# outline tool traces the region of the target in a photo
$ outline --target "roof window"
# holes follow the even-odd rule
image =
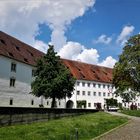
[[[15,48],[19,51],[20,51],[20,47],[19,46],[15,46]]]
[[[0,39],[0,42],[5,45],[6,45],[5,41],[2,39]]]
[[[8,55],[12,57],[14,57],[14,55],[10,52],[8,52]]]
[[[28,62],[28,59],[24,58],[24,61],[27,62]]]

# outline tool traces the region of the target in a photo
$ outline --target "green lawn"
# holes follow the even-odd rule
[[[31,124],[21,125],[12,126],[4,127],[0,128],[0,140],[65,140],[75,140],[71,138],[74,138],[75,128],[77,128],[79,133],[79,139],[82,140],[89,140],[107,131],[124,123],[127,122],[127,118],[117,117],[119,116],[113,116],[109,114],[103,112],[99,112],[97,113],[83,115],[75,117],[64,118],[56,120],[52,120],[48,122],[35,123]]]
[[[127,115],[140,117],[140,110],[121,110],[121,113],[127,114]]]

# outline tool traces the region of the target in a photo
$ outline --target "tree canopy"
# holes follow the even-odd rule
[[[116,90],[116,94],[121,96],[127,102],[129,102],[136,98],[135,97],[139,95],[140,91],[140,34],[138,35],[136,35],[130,38],[126,43],[122,53],[119,57],[119,61],[115,64],[115,66],[113,70],[113,83],[115,86]]]
[[[51,107],[55,107],[56,106],[55,101],[57,99],[63,99],[67,97],[70,98],[72,95],[72,91],[74,90],[75,78],[74,79],[70,72],[62,62],[61,58],[60,60],[60,55],[59,57],[55,51],[54,53],[54,47],[51,45],[49,45],[49,50],[48,48],[47,54],[37,61],[36,71],[35,78],[31,85],[32,89],[32,94],[33,94],[38,97],[43,96],[46,98],[52,98],[52,103]]]

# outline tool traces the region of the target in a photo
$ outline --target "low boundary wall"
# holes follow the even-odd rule
[[[0,126],[12,125],[17,124],[26,124],[30,123],[35,122],[47,121],[51,119],[56,119],[69,116],[74,116],[83,114],[88,113],[93,113],[98,112],[98,110],[92,109],[72,109],[56,108],[50,109],[52,108],[32,108],[14,107],[0,107]]]

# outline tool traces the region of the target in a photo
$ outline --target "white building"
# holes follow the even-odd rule
[[[0,31],[0,106],[4,106],[31,107],[39,107],[42,103],[44,107],[51,107],[51,99],[38,98],[30,94],[31,90],[31,83],[34,78],[34,73],[36,60],[45,54],[24,43]],[[104,67],[98,66],[70,60],[62,59],[63,63],[70,69],[71,73],[77,80],[75,84],[75,89],[73,92],[73,96],[69,99],[57,101],[57,107],[61,107],[64,108],[65,106],[70,107],[77,108],[77,102],[85,101],[86,107],[91,109],[96,108],[96,104],[99,102],[104,109],[105,99],[109,98],[114,97],[113,92],[116,90],[112,86],[112,69]],[[136,103],[140,108],[140,101],[139,98]],[[121,98],[117,97],[118,101],[121,102]]]

